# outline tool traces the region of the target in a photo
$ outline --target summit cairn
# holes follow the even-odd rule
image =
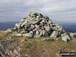
[[[61,37],[63,41],[68,42],[66,41],[71,40],[70,36],[69,35],[64,29],[63,27],[58,24],[53,23],[51,19],[50,20],[48,16],[44,16],[40,13],[36,12],[30,12],[29,16],[25,18],[23,18],[20,22],[20,23],[15,24],[15,27],[11,29],[8,29],[7,32],[9,32],[18,36],[22,36],[34,38],[37,38],[45,36],[49,36],[53,38],[56,38]]]

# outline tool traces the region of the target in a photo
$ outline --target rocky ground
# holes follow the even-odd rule
[[[60,37],[63,41],[67,42],[71,40],[74,35],[70,35],[69,32],[66,31],[61,25],[57,24],[54,23],[48,16],[44,16],[43,14],[36,12],[30,12],[30,13],[27,17],[22,19],[19,23],[15,24],[15,27],[7,30],[6,32],[7,34],[10,33],[13,35],[20,36],[28,37],[33,38],[46,37],[47,36],[51,37],[55,39],[55,38],[59,38]]]
[[[52,37],[41,37],[37,39],[35,38],[31,39],[26,37],[21,36],[23,37],[13,36],[10,34],[7,35],[4,31],[0,31],[0,57],[59,57],[59,53],[62,51],[68,52],[72,51],[70,52],[76,51],[76,38],[72,38],[72,40],[67,43],[61,40],[61,38],[55,39],[50,38]]]
[[[31,12],[28,17],[24,18],[19,22],[21,23],[17,23],[14,28],[9,29],[5,31],[0,31],[0,57],[59,57],[59,53],[62,52],[66,52],[70,51],[68,52],[76,51],[76,33],[70,33],[66,31],[63,27],[58,24],[55,24],[54,21],[53,23],[51,19],[48,18],[50,17],[44,16],[40,13],[36,12]]]

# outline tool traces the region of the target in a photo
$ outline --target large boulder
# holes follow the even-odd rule
[[[34,37],[37,38],[41,37],[43,35],[42,30],[36,30]]]
[[[30,33],[23,34],[24,37],[33,37],[34,35],[32,31],[28,32]]]
[[[70,33],[70,35],[72,38],[76,38],[76,33]]]
[[[58,35],[58,31],[53,31],[51,35],[50,36],[50,37],[57,38],[59,34]]]
[[[67,34],[62,34],[62,40],[66,42],[70,41],[71,39],[69,35]]]

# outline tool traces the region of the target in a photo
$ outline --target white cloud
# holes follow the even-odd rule
[[[71,9],[76,8],[76,0],[30,0],[32,1],[27,0],[24,5],[28,7],[29,7],[33,8],[31,7],[37,8],[41,11],[46,12],[51,12],[49,13],[54,12],[55,12],[59,11],[57,12],[67,10]]]
[[[67,10],[71,9],[76,7],[76,4],[74,2],[70,1],[69,3],[67,2],[60,2],[52,4],[48,4],[41,8],[41,11],[50,12],[50,13],[53,12],[57,12]]]
[[[0,0],[0,3],[8,3],[12,0]]]
[[[20,21],[20,17],[21,18],[27,15],[27,13],[29,13],[31,11],[37,11],[43,13],[45,15],[47,15],[53,17],[54,15],[54,19],[52,20],[57,21],[62,21],[60,22],[65,21],[64,19],[68,18],[69,20],[73,20],[73,18],[75,22],[76,18],[75,20],[76,16],[75,18],[76,14],[76,0],[0,0],[0,16],[2,20],[2,15],[4,15],[5,17],[5,18],[3,17],[3,20],[7,19],[6,18],[9,19],[10,20],[5,20],[7,21],[11,21],[11,20],[13,17],[14,19],[12,21],[17,20],[16,17],[18,17]],[[7,17],[6,15],[7,15],[9,16]],[[10,19],[8,18],[11,18],[11,19]],[[67,22],[69,22],[68,20]]]
[[[58,0],[30,0],[32,1],[28,0],[27,1],[26,3],[25,1],[25,6],[32,6],[41,5],[45,5],[52,2],[56,1]]]

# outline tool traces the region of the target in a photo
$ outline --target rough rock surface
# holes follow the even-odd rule
[[[70,33],[71,38],[76,38],[76,33]]]
[[[51,18],[50,20],[48,16],[44,16],[40,13],[36,12],[30,12],[29,16],[25,18],[23,18],[20,22],[20,23],[15,24],[15,27],[10,30],[11,29],[7,30],[7,32],[11,32],[13,34],[17,34],[15,35],[20,36],[31,37],[38,38],[44,36],[49,36],[54,38],[61,37],[63,37],[61,35],[65,33],[67,33],[64,29],[63,27],[58,24],[56,24],[53,22],[52,22]],[[64,38],[66,38],[65,36]]]
[[[41,41],[55,41],[53,39],[49,38],[45,38],[41,39]]]
[[[65,33],[63,34],[62,35],[62,40],[66,42],[70,41],[71,39],[69,35]]]

